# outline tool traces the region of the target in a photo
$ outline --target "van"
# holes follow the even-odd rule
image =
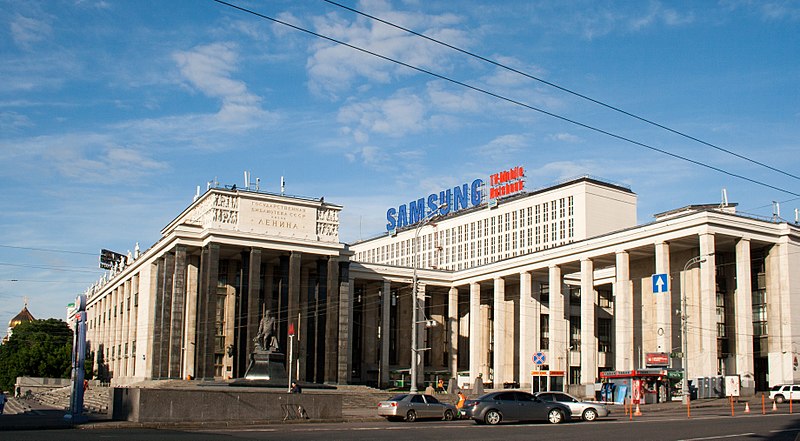
[[[777,385],[773,386],[770,392],[769,398],[773,400],[779,404],[785,401],[790,400],[800,400],[800,384],[793,384],[791,385]]]

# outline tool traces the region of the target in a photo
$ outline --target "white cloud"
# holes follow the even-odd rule
[[[229,130],[237,130],[251,128],[275,118],[260,107],[261,98],[249,92],[246,84],[242,81],[233,79],[232,75],[236,70],[238,59],[235,45],[230,43],[214,43],[196,47],[190,51],[181,51],[173,53],[173,58],[177,63],[184,78],[196,89],[207,96],[221,100],[222,106],[216,117],[218,127]]]
[[[399,137],[407,134],[421,132],[425,127],[425,116],[427,112],[425,103],[418,96],[401,91],[386,100],[375,99],[364,102],[357,102],[346,105],[341,108],[338,115],[338,122],[351,126],[352,132],[362,134],[361,139],[365,139],[363,135],[369,133],[377,133],[394,137]]]
[[[521,152],[529,147],[528,139],[524,135],[516,134],[509,134],[496,137],[486,144],[475,149],[477,154],[488,156],[496,156],[500,154],[504,156],[509,156]]]
[[[558,141],[569,143],[576,143],[581,141],[582,139],[579,137],[570,133],[565,133],[557,133],[548,135],[548,139]]]
[[[7,131],[16,130],[25,127],[30,127],[34,125],[27,116],[20,114],[16,112],[7,111],[5,112],[0,112],[0,127],[3,131]]]
[[[387,25],[363,18],[349,21],[336,14],[330,14],[314,19],[315,32],[410,65],[443,73],[448,70],[445,56],[452,52],[439,45]],[[359,77],[375,83],[386,84],[396,78],[416,74],[414,70],[342,45],[326,41],[315,44],[307,63],[310,89],[317,94],[335,99],[343,91],[348,90]],[[467,41],[466,34],[459,30],[448,28],[460,20],[452,14],[430,16],[411,12],[391,11],[387,2],[369,2],[361,5],[359,9],[385,20],[433,37],[444,39],[450,44],[461,45]]]
[[[52,28],[49,24],[42,20],[31,18],[16,14],[10,26],[12,37],[15,43],[22,48],[29,49],[33,44],[44,40],[50,37],[53,33]]]

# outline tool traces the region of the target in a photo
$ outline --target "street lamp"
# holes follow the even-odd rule
[[[418,368],[419,363],[418,361],[420,349],[418,349],[417,329],[418,321],[417,274],[419,251],[418,237],[421,230],[424,227],[441,214],[441,210],[447,207],[447,203],[442,203],[434,210],[425,216],[415,231],[413,247],[414,247],[413,259],[412,294],[412,313],[411,360],[410,372],[411,380],[410,392],[414,393],[418,392],[417,384]]]
[[[713,255],[713,253],[706,255],[696,256],[688,260],[684,266],[681,276],[682,280],[681,285],[681,332],[682,354],[683,373],[682,384],[683,395],[682,404],[688,404],[690,400],[690,392],[688,386],[688,355],[687,357],[688,341],[687,323],[688,319],[686,300],[686,293],[687,289],[685,281],[685,274],[690,266],[706,262],[706,257]]]

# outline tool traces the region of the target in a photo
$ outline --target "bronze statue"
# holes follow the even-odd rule
[[[270,310],[265,310],[259,324],[258,332],[255,338],[255,344],[256,350],[265,350],[269,352],[277,352],[278,348],[278,345],[276,333],[276,321],[274,317],[272,317]]]

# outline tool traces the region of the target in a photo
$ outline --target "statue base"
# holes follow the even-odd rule
[[[262,380],[272,382],[282,385],[286,385],[288,381],[288,376],[285,365],[286,361],[285,354],[270,351],[256,350],[251,356],[249,365],[244,375],[244,379],[249,380]]]

